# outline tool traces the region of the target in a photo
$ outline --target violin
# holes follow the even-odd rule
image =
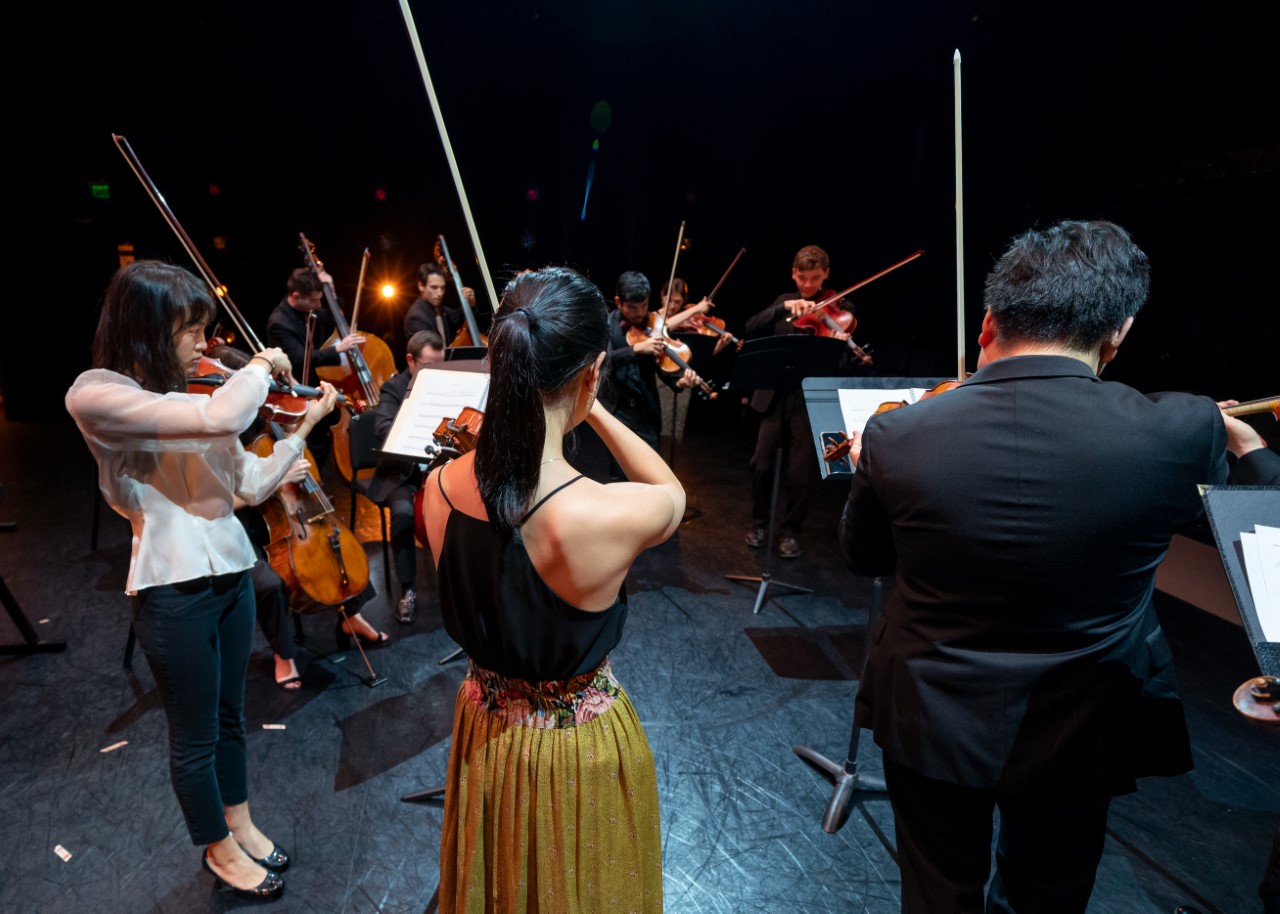
[[[1239,403],[1233,406],[1223,408],[1221,412],[1233,417],[1264,412],[1271,412],[1279,422],[1280,420],[1280,397],[1271,397]]]
[[[727,331],[725,323],[722,319],[703,314],[691,317],[687,323],[691,330],[696,334],[723,338],[739,351],[744,345],[743,341]]]
[[[844,433],[838,433],[830,444],[823,449],[823,458],[828,462],[835,462],[849,454],[854,441]],[[949,379],[938,384],[922,394],[915,402],[920,402],[953,389],[960,385],[962,381]],[[908,401],[902,400],[881,403],[871,415],[877,415],[910,405]]]
[[[483,411],[467,406],[462,408],[457,417],[444,417],[433,433],[433,444],[427,447],[426,452],[432,464],[443,463],[474,450],[483,419]],[[416,539],[425,546],[429,542],[426,534],[423,501],[425,486],[420,486],[414,496],[414,526]]]
[[[305,417],[310,401],[321,398],[324,392],[316,388],[284,384],[275,378],[270,377],[267,398],[259,408],[259,417],[268,422],[277,422],[287,425],[293,424]],[[187,379],[187,392],[212,395],[214,391],[225,384],[235,372],[220,360],[207,356],[202,356],[193,375]],[[350,409],[351,403],[343,394],[338,394],[337,403]]]
[[[666,375],[681,375],[686,371],[692,370],[688,360],[691,355],[689,346],[666,335],[664,319],[656,312],[650,312],[647,317],[646,326],[642,328],[633,326],[627,329],[627,342],[632,345],[650,338],[660,338],[664,345],[664,352],[659,358],[659,369]],[[708,400],[715,400],[719,394],[709,382],[700,379],[698,383],[700,394]]]
[[[792,319],[793,325],[799,329],[812,332],[821,337],[835,337],[842,335],[852,354],[862,365],[870,366],[874,363],[869,349],[861,346],[853,340],[851,334],[857,323],[853,314],[837,305],[841,295],[831,290],[824,290],[817,300],[819,307]]]

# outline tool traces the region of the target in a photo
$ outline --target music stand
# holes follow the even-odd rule
[[[1275,612],[1269,607],[1262,611],[1254,598],[1251,586],[1256,587],[1258,582],[1250,580],[1246,566],[1242,533],[1253,533],[1256,526],[1280,527],[1280,486],[1207,486],[1201,490],[1207,517],[1247,636],[1250,642],[1262,676],[1246,681],[1236,691],[1232,701],[1236,709],[1246,716],[1271,723],[1280,722],[1280,640],[1268,640],[1267,624],[1274,616],[1264,620],[1263,612]]]
[[[855,792],[883,792],[887,789],[883,778],[859,772],[857,760],[861,729],[855,722],[852,727],[846,758],[842,765],[834,762],[807,746],[801,745],[793,746],[793,751],[804,763],[834,786],[823,815],[822,828],[828,834],[835,834],[847,821]],[[870,651],[870,633],[881,609],[883,594],[883,582],[878,576],[873,583],[873,593],[859,667],[859,677],[865,674],[866,661]]]
[[[945,379],[909,377],[808,377],[801,383],[823,479],[853,477],[854,465],[846,458],[834,464],[822,457],[826,446],[836,442],[839,435],[860,429],[847,429],[839,395],[841,389],[870,390],[931,389]],[[883,792],[886,788],[882,778],[859,773],[857,759],[861,728],[853,723],[846,758],[843,763],[836,763],[807,746],[793,746],[793,752],[809,767],[833,785],[834,789],[824,812],[822,827],[826,833],[835,834],[847,821],[856,792]],[[870,649],[870,633],[881,610],[883,597],[883,580],[877,576],[873,583],[873,590],[859,667],[859,677],[863,676]]]
[[[766,536],[764,567],[760,576],[725,575],[728,579],[743,583],[757,583],[758,587],[753,614],[760,613],[770,583],[784,587],[795,593],[813,593],[812,589],[773,580],[770,570],[773,553],[773,537],[782,470],[789,442],[788,403],[790,394],[800,389],[801,380],[811,375],[832,375],[837,373],[847,360],[848,350],[845,342],[833,338],[796,334],[789,334],[748,341],[737,356],[729,386],[736,390],[774,390],[774,397],[781,397],[780,436],[775,452],[774,471]]]
[[[21,607],[4,582],[4,578],[0,574],[0,600],[24,640],[21,644],[0,644],[0,655],[27,655],[39,653],[55,653],[65,650],[66,641],[46,642],[41,640],[25,615]],[[16,522],[8,521],[0,521],[0,533],[15,533],[17,528]],[[5,488],[0,484],[0,501],[4,500]]]

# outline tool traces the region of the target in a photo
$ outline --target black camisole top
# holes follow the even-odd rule
[[[450,509],[437,568],[444,628],[476,665],[506,677],[538,682],[566,680],[597,668],[620,640],[628,610],[624,586],[611,606],[601,611],[585,611],[560,598],[539,576],[521,539],[520,528],[550,497],[584,477],[577,476],[547,494],[524,515],[511,535],[503,537],[490,523],[457,510],[447,496],[441,472],[436,474],[440,490]]]

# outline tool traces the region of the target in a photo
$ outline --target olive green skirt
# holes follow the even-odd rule
[[[535,683],[506,679],[472,665],[457,695],[446,792],[441,850],[440,914],[629,914],[651,914],[662,911],[661,840],[654,760],[644,732],[627,695],[613,678],[607,659],[598,670],[567,682]]]

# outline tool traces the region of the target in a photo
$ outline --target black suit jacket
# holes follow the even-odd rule
[[[394,489],[406,483],[416,487],[420,486],[422,475],[417,463],[401,457],[380,457],[367,491],[368,498],[378,504],[383,504]],[[375,425],[374,436],[380,447],[384,443],[410,387],[410,373],[406,368],[386,380],[380,389],[379,400],[374,410],[373,419]]]
[[[886,756],[929,777],[976,788],[1100,796],[1128,792],[1139,775],[1180,773],[1192,767],[1188,737],[1167,643],[1152,607],[1155,572],[1174,533],[1195,521],[1202,509],[1197,483],[1220,483],[1226,478],[1225,429],[1216,405],[1209,398],[1180,394],[1144,395],[1124,385],[1104,382],[1078,359],[1038,355],[1003,359],[986,366],[955,390],[871,419],[840,528],[842,547],[854,571],[896,575],[883,615],[872,632],[872,647],[856,701],[856,722],[872,729]]]

